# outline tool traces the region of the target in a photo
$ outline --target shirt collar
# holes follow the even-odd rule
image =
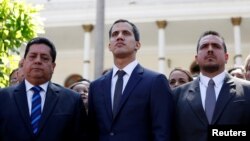
[[[133,73],[132,72],[136,66],[137,66],[138,62],[139,61],[135,60],[134,61],[130,63],[122,69],[122,70],[126,72],[126,75],[130,75],[129,76]],[[112,77],[114,77],[119,69],[117,66],[113,65],[113,72]]]
[[[215,84],[215,87],[218,87],[219,85],[219,84],[223,83],[226,75],[226,73],[224,70],[223,72],[212,78]],[[208,77],[203,75],[204,74],[200,73],[200,81],[203,85],[207,87],[208,85],[208,83],[211,78]]]
[[[29,82],[25,79],[26,93],[28,91],[33,87],[35,86]],[[39,85],[42,89],[42,90],[46,92],[47,90],[47,89],[49,82],[46,82],[46,83]]]

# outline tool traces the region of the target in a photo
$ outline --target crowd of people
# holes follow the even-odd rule
[[[163,74],[151,70],[144,67],[137,61],[136,56],[141,47],[139,31],[135,24],[127,20],[121,19],[114,22],[109,31],[109,43],[108,47],[113,56],[113,67],[105,71],[101,77],[92,81],[85,79],[79,80],[66,88],[50,81],[56,66],[56,49],[53,43],[49,39],[42,37],[37,37],[29,41],[26,47],[23,58],[20,62],[18,68],[10,74],[10,86],[0,90],[0,141],[70,141],[68,140],[81,141],[208,141],[211,132],[210,129],[221,125],[229,125],[230,127],[234,125],[250,128],[250,55],[246,58],[245,67],[235,67],[227,71],[225,67],[229,57],[226,44],[222,36],[217,31],[205,31],[198,40],[196,50],[195,61],[193,65],[194,70],[187,70],[180,67],[177,67],[170,72],[168,78]]]

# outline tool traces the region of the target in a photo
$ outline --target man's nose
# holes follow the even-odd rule
[[[213,50],[213,46],[211,44],[208,46],[208,50],[211,50],[209,51]]]
[[[42,60],[43,59],[39,56],[38,55],[35,59],[35,62],[41,62]]]
[[[120,32],[117,37],[117,41],[119,39],[124,39],[124,37],[122,33],[123,32]]]

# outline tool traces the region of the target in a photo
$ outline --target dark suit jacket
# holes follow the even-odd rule
[[[192,82],[183,85],[173,90],[174,97],[176,106],[176,117],[175,115],[176,123],[175,121],[176,133],[177,133],[176,138],[177,141],[207,141],[208,133],[208,126],[209,124],[206,115],[202,106],[200,91],[199,82],[199,77]],[[250,83],[244,80],[239,79],[231,77],[227,74],[217,100],[211,125],[250,125]]]
[[[80,95],[70,90],[54,84],[49,83],[47,91],[46,96],[44,107],[42,113],[39,130],[37,136],[33,136],[32,130],[28,108],[26,92],[25,85],[24,80],[21,84],[6,88],[0,90],[0,141],[67,141],[75,141],[83,138],[86,126],[86,113]]]
[[[170,141],[172,127],[173,105],[173,101],[170,89],[167,80],[165,76],[161,74],[153,72],[143,68],[138,64],[133,71],[123,93],[121,102],[119,106],[119,111],[115,117],[112,117],[111,96],[111,85],[112,71],[91,83],[90,87],[89,100],[89,119],[91,135],[90,137],[92,140],[107,141]]]

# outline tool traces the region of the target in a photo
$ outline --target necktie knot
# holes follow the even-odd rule
[[[213,80],[214,79],[210,79],[208,83],[208,86],[214,86],[215,84]]]
[[[39,86],[35,86],[31,88],[34,92],[34,93],[38,93],[43,89]]]
[[[122,78],[126,73],[126,72],[122,70],[118,70],[117,72],[118,78]]]

